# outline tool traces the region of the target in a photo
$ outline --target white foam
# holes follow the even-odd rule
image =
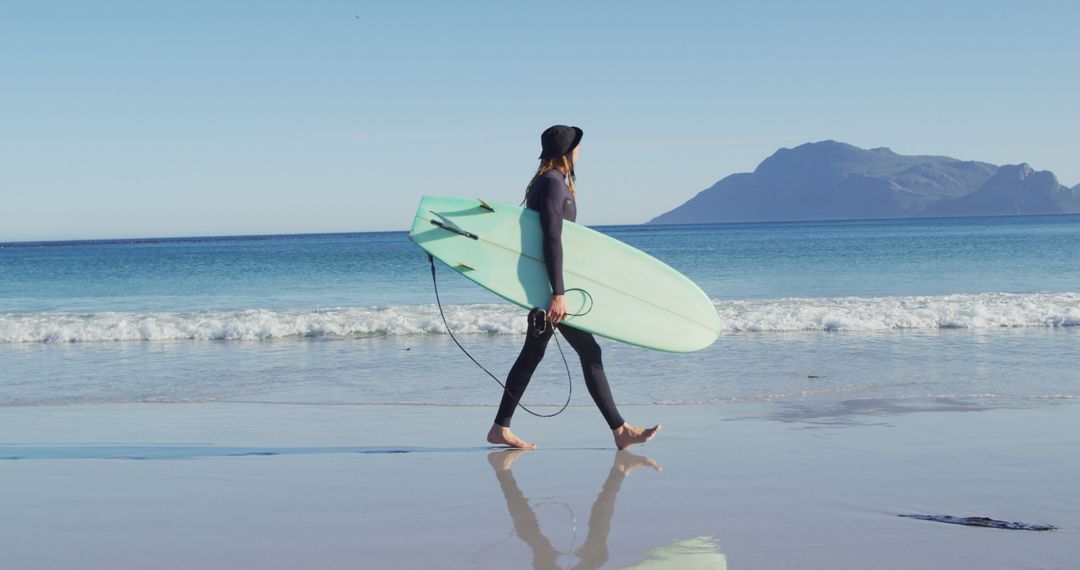
[[[1080,293],[1038,293],[1030,294],[984,293],[935,296],[809,298],[727,301],[714,301],[723,329],[729,331],[863,331],[918,329],[948,329],[953,328],[982,329],[1008,327],[1067,327],[1080,325]]]
[[[319,337],[446,334],[436,306],[398,306],[382,308],[353,307],[316,310],[266,310],[136,313],[110,312],[86,314],[52,313],[20,314],[14,313],[0,314],[0,343],[121,341],[128,340],[258,340],[283,337]],[[527,327],[523,309],[508,305],[458,305],[444,308],[447,320],[454,333],[523,334]]]
[[[0,313],[0,343],[77,342],[140,340],[257,340],[285,337],[331,337],[446,334],[435,305],[420,306],[350,307],[319,310],[263,310],[135,313],[109,312],[85,314],[57,313]],[[956,328],[981,329],[1008,327],[1080,327],[1080,293],[1047,293],[1025,294],[988,293],[939,296],[811,298],[724,301],[714,300],[722,330],[730,332],[835,331],[865,331]],[[507,303],[445,306],[446,317],[454,334],[523,334],[526,329],[525,311]]]

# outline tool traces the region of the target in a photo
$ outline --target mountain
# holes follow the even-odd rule
[[[1080,212],[1080,191],[1061,186],[1051,172],[1034,172],[1026,165],[1000,167],[982,162],[964,161],[942,156],[910,156],[897,154],[887,148],[862,149],[842,142],[827,140],[779,150],[765,160],[751,173],[733,174],[721,180],[680,206],[653,219],[648,223],[692,223],[879,218],[905,217]]]
[[[994,176],[973,193],[957,198],[941,201],[933,204],[923,213],[928,216],[985,216],[1015,214],[1050,214],[1080,211],[1080,193],[1075,189],[1070,189],[1060,184],[1054,174],[1048,171],[1034,171],[1026,162],[1018,165],[1002,165]]]

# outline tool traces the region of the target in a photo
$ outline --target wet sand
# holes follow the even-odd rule
[[[8,568],[622,568],[1075,568],[1080,561],[1080,405],[1059,403],[990,409],[941,399],[700,406],[624,407],[624,414],[635,423],[662,422],[665,430],[653,443],[617,454],[595,408],[572,408],[552,421],[517,415],[513,428],[542,449],[520,453],[492,449],[483,442],[494,408],[329,405],[179,404],[94,405],[3,409],[0,459],[0,542]],[[1059,531],[1039,532],[977,528],[904,518],[898,514],[943,514],[1053,524]]]

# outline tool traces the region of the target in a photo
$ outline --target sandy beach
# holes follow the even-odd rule
[[[715,406],[634,406],[625,411],[636,422],[663,422],[663,435],[632,453],[614,451],[595,409],[573,408],[555,420],[516,418],[514,428],[542,445],[538,451],[514,453],[482,445],[492,410],[484,407],[260,405],[250,404],[148,404],[9,408],[0,453],[3,551],[9,568],[522,568],[949,568],[1074,568],[1080,559],[1080,493],[1076,493],[1080,416],[1072,403],[987,410],[962,399],[881,403],[865,399],[817,405],[813,401]],[[1045,532],[988,529],[901,518],[899,514],[939,514],[1052,524],[1060,530]]]

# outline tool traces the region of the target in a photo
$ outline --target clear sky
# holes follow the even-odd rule
[[[1024,162],[1055,172],[1068,187],[1080,182],[1080,2],[943,1],[851,2],[412,2],[36,1],[0,0],[0,241],[121,237],[406,230],[422,194],[461,195],[517,203],[536,164],[540,130],[556,122],[585,129],[578,179],[580,223],[593,224],[640,223],[679,204],[730,173],[750,170],[779,147],[832,138],[867,148],[886,146],[905,154],[939,154],[1000,164]]]

